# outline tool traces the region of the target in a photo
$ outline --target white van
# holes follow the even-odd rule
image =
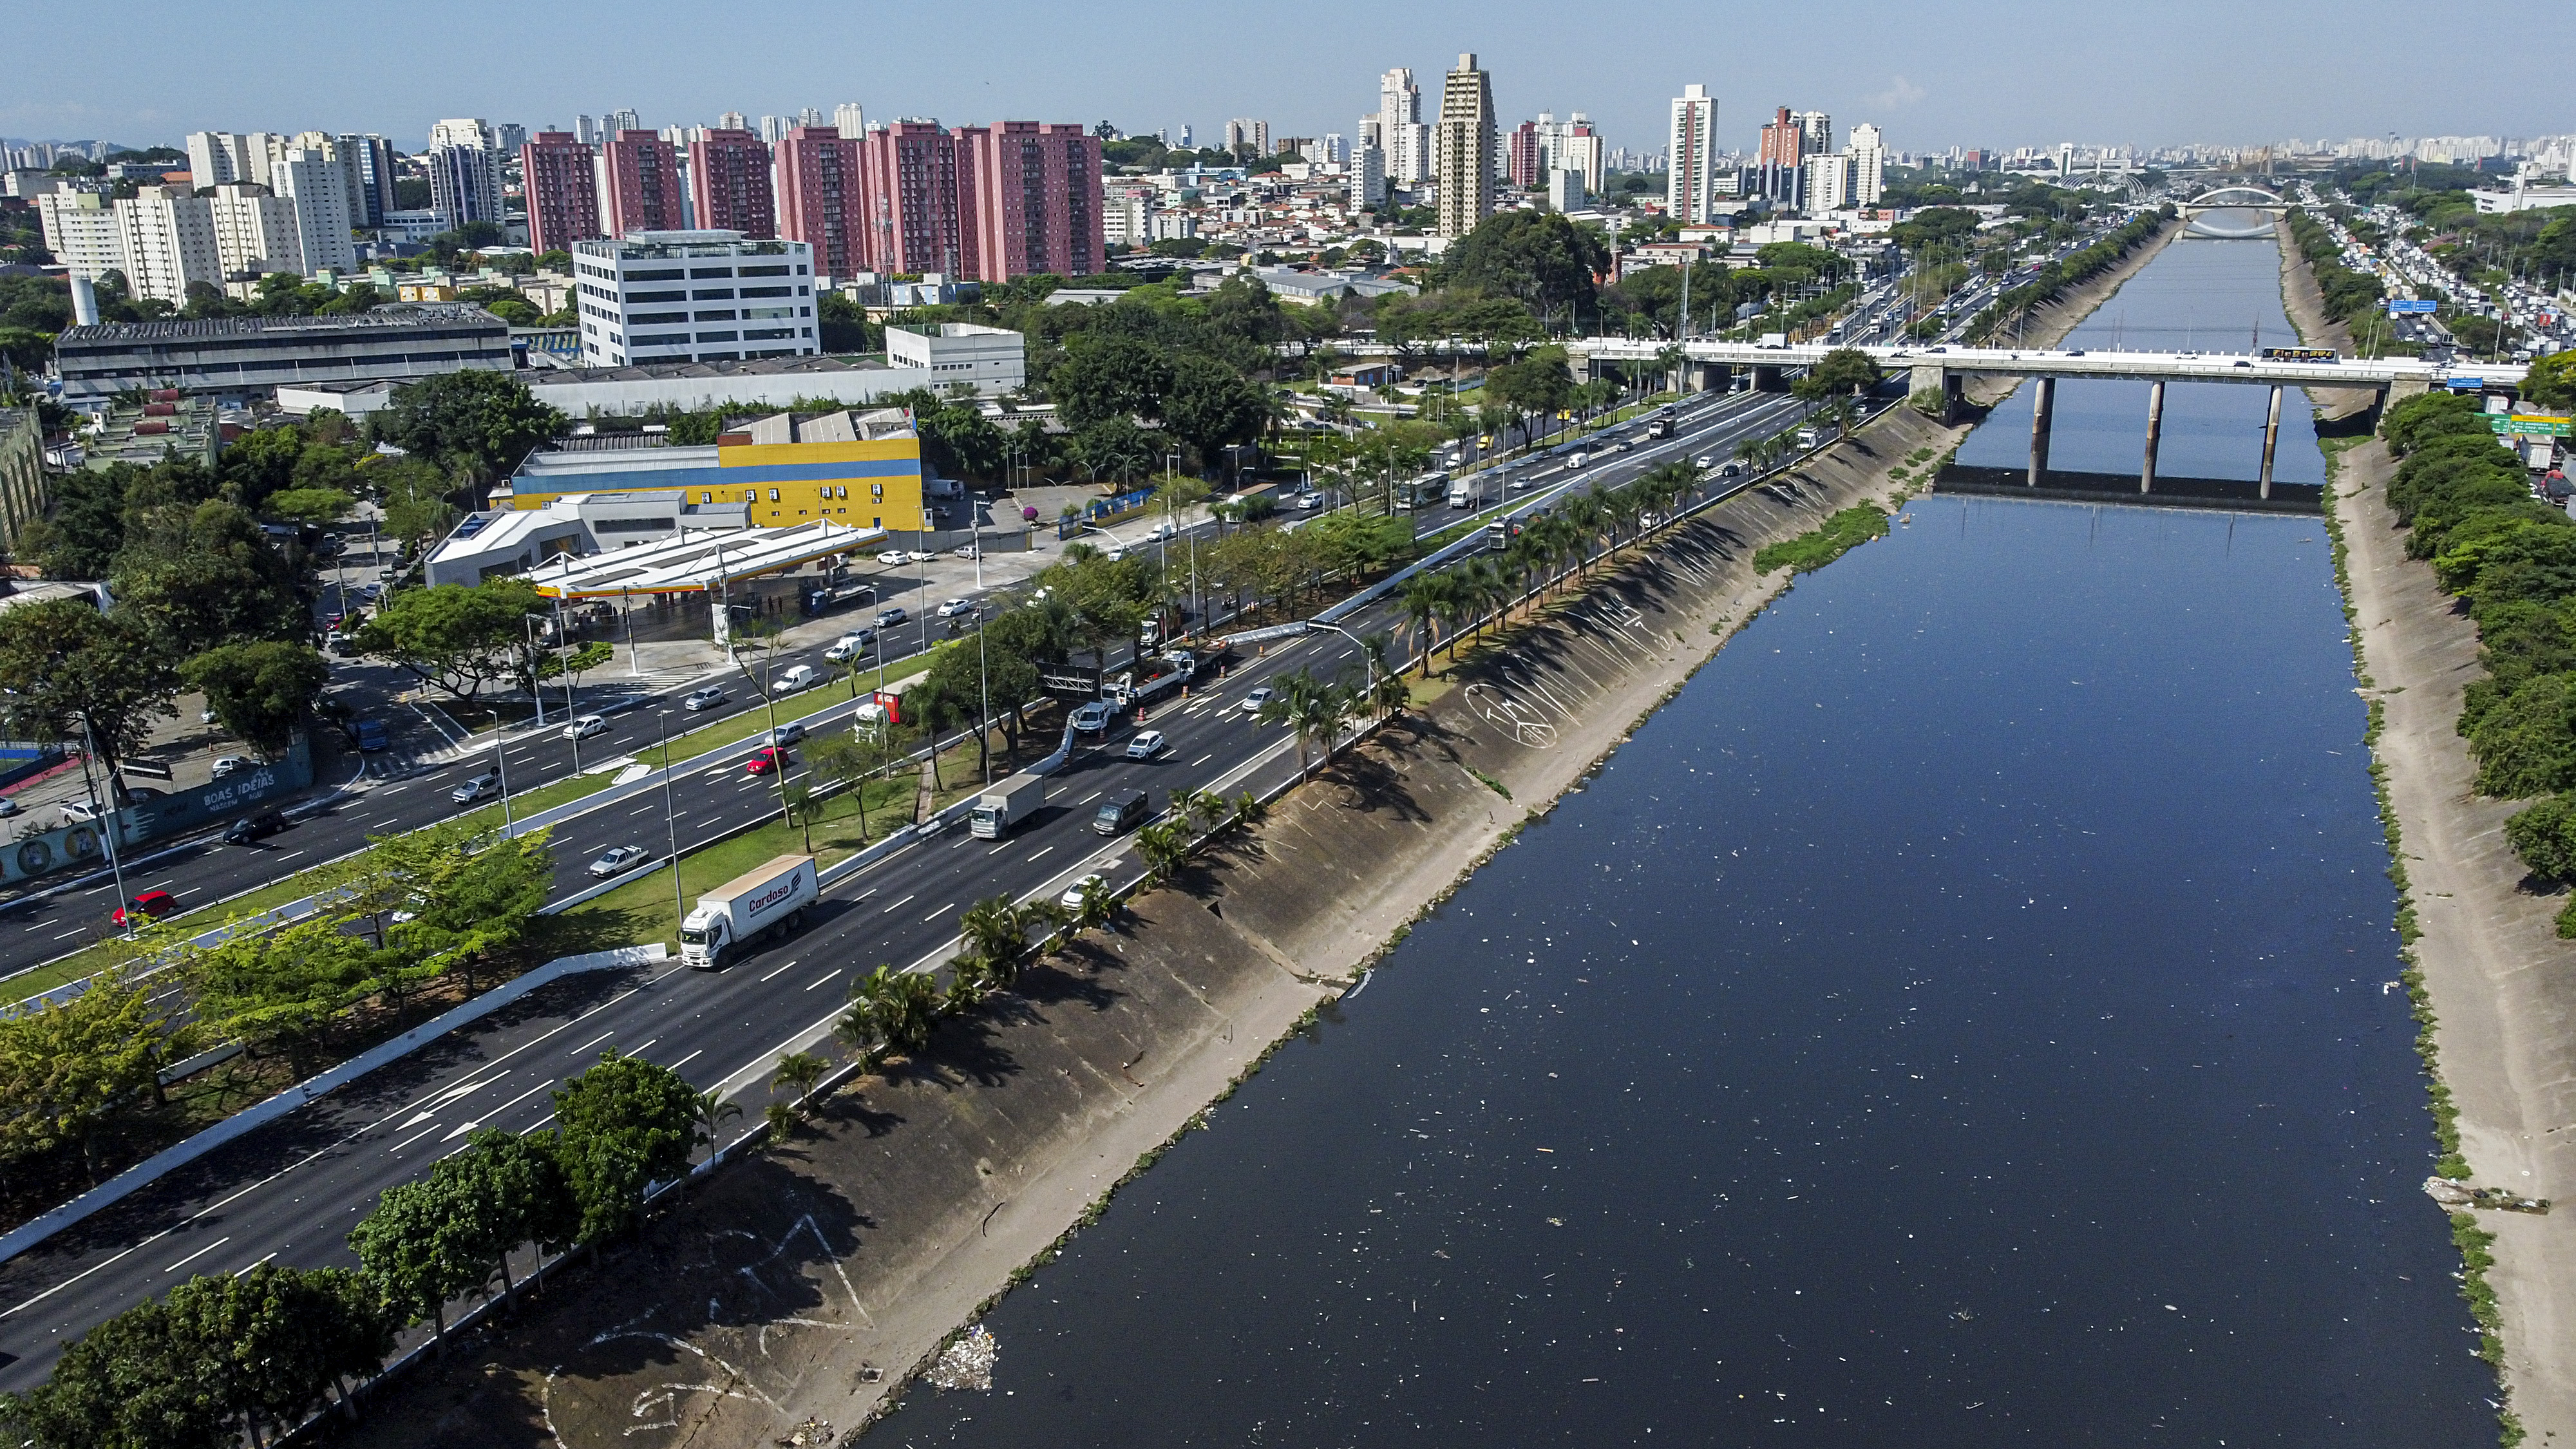
[[[1572,453],[1567,461],[1567,468],[1572,469],[1581,469],[1588,463],[1589,455],[1587,451],[1578,450]]]
[[[771,692],[775,695],[792,694],[811,687],[819,682],[820,676],[812,666],[800,664],[791,667],[778,676],[771,685]]]

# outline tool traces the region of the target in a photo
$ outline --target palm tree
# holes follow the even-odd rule
[[[776,1085],[792,1093],[800,1103],[808,1097],[825,1072],[826,1064],[820,1056],[805,1052],[788,1052],[780,1057],[773,1070],[773,1079]]]
[[[1009,895],[997,895],[976,903],[960,919],[960,929],[966,949],[959,959],[973,963],[978,975],[997,986],[1007,986],[1016,976],[1019,959],[1027,948],[1027,924]]]
[[[713,1147],[724,1121],[743,1117],[742,1107],[724,1100],[719,1090],[711,1089],[696,1096],[692,1110],[693,1134],[698,1145]]]
[[[1138,829],[1134,837],[1139,855],[1146,861],[1150,881],[1157,886],[1170,882],[1187,863],[1190,852],[1190,844],[1183,828],[1177,822],[1165,821],[1146,825]],[[1091,893],[1086,893],[1086,908]]]
[[[1421,662],[1423,677],[1428,678],[1433,645],[1430,636],[1431,620],[1443,609],[1449,590],[1445,576],[1425,571],[1407,579],[1399,592],[1399,602],[1408,617],[1413,645]]]
[[[1247,787],[1239,792],[1232,802],[1235,819],[1246,827],[1257,826],[1266,818],[1269,805]]]
[[[909,1053],[926,1044],[935,1024],[937,988],[927,975],[894,972],[884,965],[852,983],[849,1009],[835,1028],[835,1034],[864,1055],[883,1049]]]

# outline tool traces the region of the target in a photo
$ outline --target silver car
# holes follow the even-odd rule
[[[588,864],[588,873],[597,878],[605,879],[627,871],[646,859],[650,853],[639,845],[625,845],[609,849]]]

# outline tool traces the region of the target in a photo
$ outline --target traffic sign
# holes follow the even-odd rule
[[[2576,420],[2564,415],[2516,415],[2490,414],[2489,419],[2492,430],[2500,435],[2568,437],[2576,434]]]
[[[2409,314],[2431,314],[2437,311],[2439,303],[2433,300],[2391,299],[2388,304],[2388,311],[2391,316]]]

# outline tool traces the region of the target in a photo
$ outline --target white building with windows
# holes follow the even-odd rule
[[[100,193],[85,191],[50,190],[35,197],[46,247],[72,276],[94,281],[108,271],[128,272],[122,237],[113,201]]]
[[[114,212],[130,294],[185,305],[189,285],[201,281],[220,289],[224,281],[212,200],[187,194],[184,188],[143,185],[135,198],[116,201]]]
[[[229,183],[214,187],[215,196],[206,199],[213,224],[217,255],[225,284],[240,296],[249,296],[260,278],[278,272],[305,275],[294,201],[272,194],[265,185]]]
[[[1849,138],[1849,153],[1851,160],[1851,204],[1860,207],[1875,207],[1884,192],[1884,174],[1887,157],[1880,128],[1873,123],[1862,123],[1852,128]]]
[[[322,149],[290,148],[272,169],[273,189],[292,206],[303,275],[325,270],[344,273],[356,270],[357,261],[352,236],[351,196],[356,192],[349,161],[334,158]]]
[[[1719,213],[1715,132],[1717,101],[1701,84],[1690,84],[1671,103],[1667,181],[1667,213],[1684,224],[1705,224]]]
[[[622,367],[655,363],[731,361],[819,354],[810,244],[792,240],[747,240],[738,230],[641,231],[622,238],[580,240],[572,246],[584,367]]]

